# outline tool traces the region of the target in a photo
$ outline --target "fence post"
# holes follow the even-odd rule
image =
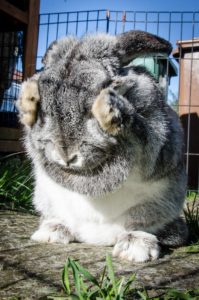
[[[106,33],[109,33],[109,28],[110,16],[110,12],[108,9],[106,12]]]
[[[122,27],[124,29],[122,29],[124,33],[125,29],[126,15],[126,11],[123,11],[122,18]]]
[[[31,76],[35,73],[36,65],[37,41],[38,43],[38,32],[39,12],[40,0],[30,0],[29,3],[28,24],[26,31],[25,40],[25,51],[24,55],[25,63],[24,74],[24,78],[30,77]]]

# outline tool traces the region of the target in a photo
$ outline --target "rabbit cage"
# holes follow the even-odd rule
[[[21,145],[19,141],[20,135],[20,130],[17,118],[17,111],[15,106],[15,102],[18,96],[21,84],[23,79],[35,73],[35,60],[37,48],[38,27],[39,5],[39,0],[20,0],[22,1],[14,0],[1,0],[0,5],[0,152],[17,152],[21,150]]]

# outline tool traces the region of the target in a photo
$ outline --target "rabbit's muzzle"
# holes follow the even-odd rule
[[[104,143],[100,145],[94,143],[90,143],[87,141],[82,141],[74,146],[69,146],[67,147],[63,146],[63,143],[54,143],[51,141],[47,141],[43,147],[45,159],[51,163],[54,163],[60,166],[67,171],[71,170],[80,171],[87,171],[95,169],[95,168],[103,165],[104,161],[112,157],[114,151],[104,140]]]

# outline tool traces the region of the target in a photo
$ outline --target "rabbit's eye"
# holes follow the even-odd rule
[[[84,106],[84,107],[81,108],[81,112],[83,116],[84,114],[84,117],[88,119],[92,117],[92,114],[89,107]]]
[[[87,119],[91,119],[92,117],[93,116],[91,111],[89,110],[87,110],[85,114],[85,115]]]
[[[101,86],[101,89],[104,89],[108,87],[112,84],[112,80],[111,79],[107,79],[109,80],[104,81]]]
[[[104,81],[97,86],[96,92],[96,96],[104,89],[108,88],[112,83],[112,80],[110,79],[108,79]]]
[[[44,144],[51,143],[51,140],[49,139],[38,139],[37,141]]]

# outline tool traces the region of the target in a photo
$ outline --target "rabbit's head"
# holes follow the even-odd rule
[[[142,101],[136,93],[137,89],[136,74],[132,73],[130,81],[125,66],[137,55],[149,52],[164,52],[168,54],[171,50],[170,43],[158,37],[142,31],[131,31],[115,37],[103,34],[87,36],[80,40],[73,38],[65,38],[51,44],[43,59],[44,69],[40,74],[38,81],[40,100],[35,124],[28,129],[26,142],[28,150],[36,163],[42,165],[53,179],[66,187],[84,194],[97,195],[110,191],[119,186],[128,175],[134,162],[139,160],[137,153],[141,143],[133,134],[130,129],[134,120],[135,107],[126,95],[132,87],[136,102]],[[138,68],[136,72],[143,75],[144,80],[142,84],[145,91],[144,98],[146,98],[146,93],[154,93],[152,84],[153,80],[148,74]],[[143,140],[146,133],[142,132]]]

